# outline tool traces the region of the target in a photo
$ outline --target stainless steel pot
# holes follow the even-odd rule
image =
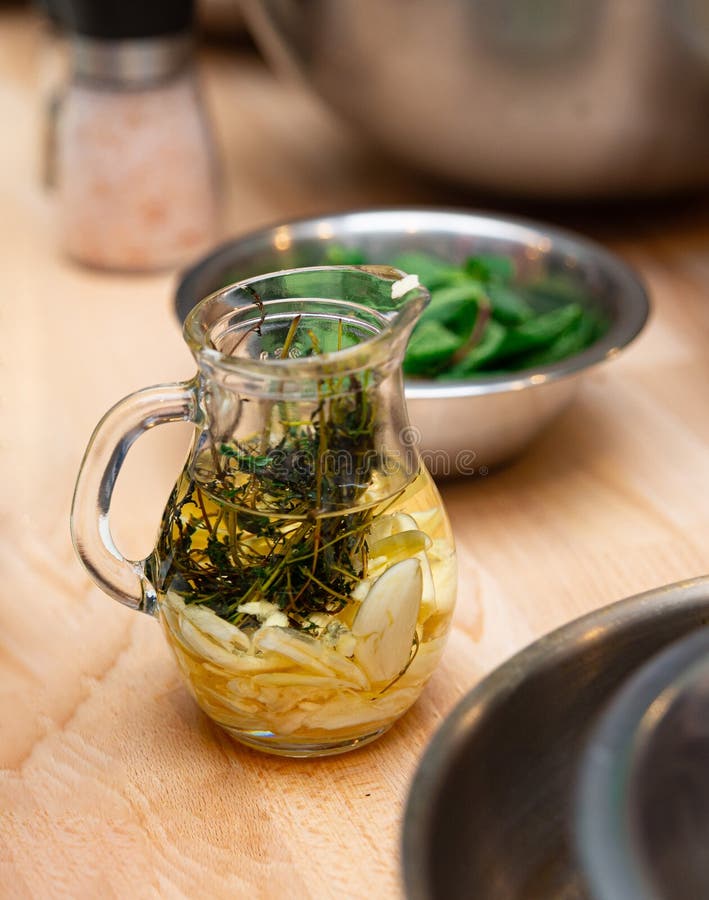
[[[573,197],[655,192],[706,184],[709,179],[709,117],[705,114],[709,86],[709,8],[704,0],[341,0],[321,2],[294,0],[245,0],[244,9],[254,35],[271,58],[297,72],[319,96],[353,125],[353,136],[364,134],[415,166],[471,186],[539,197]]]
[[[456,707],[437,732],[424,755],[410,789],[403,836],[403,864],[407,898],[415,900],[590,900],[589,884],[575,856],[573,836],[575,785],[582,752],[598,714],[631,673],[666,645],[709,622],[709,579],[703,578],[656,589],[593,612],[549,634],[510,659],[481,682]]]
[[[709,896],[709,630],[705,628],[673,644],[644,665],[613,699],[593,733],[583,758],[578,799],[576,839],[578,854],[594,900],[699,900]]]

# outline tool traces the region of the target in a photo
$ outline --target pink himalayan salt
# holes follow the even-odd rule
[[[60,239],[66,251],[74,258],[91,266],[135,271],[157,269],[180,264],[199,253],[215,240],[218,211],[214,158],[193,75],[186,73],[171,81],[147,89],[121,92],[75,82],[67,93],[60,116],[57,165]]]

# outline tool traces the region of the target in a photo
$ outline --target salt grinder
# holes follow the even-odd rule
[[[56,170],[59,237],[64,250],[74,259],[93,267],[132,271],[149,271],[180,265],[204,250],[217,236],[219,206],[215,153],[197,82],[192,40],[193,0],[100,0],[63,0],[62,19],[70,35],[71,79],[62,103],[56,138]]]

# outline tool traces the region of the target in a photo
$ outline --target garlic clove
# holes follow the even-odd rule
[[[434,530],[441,520],[441,513],[439,507],[433,507],[427,510],[413,512],[411,515],[415,521],[417,527],[429,533]]]
[[[178,634],[182,644],[194,655],[201,660],[206,660],[230,672],[240,671],[240,658],[247,658],[245,654],[238,651],[231,652],[207,636],[199,629],[195,627],[189,619],[183,613],[180,614]]]
[[[275,613],[280,611],[277,605],[264,600],[256,600],[243,603],[238,607],[238,612],[256,617],[259,621],[263,622]]]
[[[373,585],[357,613],[352,628],[352,634],[358,639],[354,654],[355,659],[373,682],[388,681],[397,676],[405,667],[410,657],[423,591],[423,579],[421,561],[413,558],[396,563],[384,572]]]
[[[351,688],[351,683],[337,677],[294,672],[274,672],[254,675],[252,680],[255,685],[280,687],[284,689],[301,687],[318,688],[324,691],[335,691],[346,688]],[[300,702],[301,698],[300,692],[295,692],[296,702]]]
[[[308,620],[319,629],[325,629],[333,620],[334,616],[321,612],[316,612],[309,615]]]
[[[249,651],[251,644],[249,637],[239,628],[221,618],[209,608],[204,606],[190,604],[183,607],[182,614],[197,628],[203,633],[227,649],[235,647],[243,651]]]
[[[164,598],[165,603],[175,610],[180,611],[184,609],[186,604],[181,596],[173,591],[168,590]]]
[[[337,640],[336,647],[337,652],[345,657],[349,658],[353,656],[357,641],[355,637],[349,631],[340,635]]]
[[[338,675],[349,683],[363,690],[368,690],[371,686],[368,678],[364,671],[353,661],[340,651],[338,644],[338,649],[323,647],[321,658],[323,662]],[[351,638],[356,647],[356,640],[352,634],[345,634],[342,639]]]
[[[417,530],[418,527],[415,520],[409,515],[405,513],[395,513],[378,517],[372,524],[368,538],[369,545],[395,534],[411,530]]]
[[[330,676],[334,675],[334,671],[321,661],[321,649],[319,645],[314,639],[286,628],[264,625],[254,634],[253,645],[256,650],[276,652],[317,673]]]
[[[423,532],[417,529],[408,529],[401,532],[387,536],[370,544],[370,553],[373,558],[384,557],[391,564],[416,555],[428,549],[432,543],[429,537]]]
[[[372,583],[371,579],[362,579],[352,590],[350,595],[353,600],[363,601],[370,589]]]

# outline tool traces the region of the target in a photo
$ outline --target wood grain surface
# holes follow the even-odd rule
[[[39,187],[37,63],[42,44],[38,23],[28,13],[3,10],[0,14],[0,332],[2,339],[0,402],[0,895],[11,898],[324,898],[400,898],[399,837],[406,791],[425,744],[452,705],[488,671],[530,640],[590,609],[656,585],[701,574],[709,568],[709,203],[702,198],[622,208],[545,210],[545,214],[597,237],[640,269],[652,290],[655,312],[645,334],[625,355],[590,376],[577,400],[523,459],[495,475],[447,484],[443,492],[455,529],[460,562],[460,592],[454,627],[442,665],[414,709],[382,740],[350,755],[312,762],[273,759],[236,746],[201,714],[185,691],[156,622],[114,604],[91,583],[73,554],[68,527],[70,497],[81,456],[95,422],[116,399],[143,385],[187,377],[194,367],[170,308],[176,273],[124,278],[83,270],[60,258],[53,231],[51,198]],[[253,54],[235,49],[203,54],[206,93],[218,130],[226,183],[226,233],[237,234],[280,218],[351,206],[408,202],[478,205],[481,199],[422,181],[360,146],[300,89],[275,80]],[[116,499],[116,536],[127,555],[145,556],[186,447],[186,429],[175,425],[148,435],[130,456]]]

